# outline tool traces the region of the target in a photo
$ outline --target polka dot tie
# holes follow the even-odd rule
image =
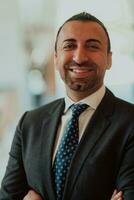
[[[70,164],[73,155],[78,145],[79,137],[78,132],[79,134],[79,128],[78,123],[79,115],[89,106],[86,104],[73,104],[71,107],[72,112],[72,116],[70,120],[68,122],[59,146],[55,159],[53,169],[54,179],[56,192],[57,196],[57,200],[62,200],[65,182],[67,174]]]

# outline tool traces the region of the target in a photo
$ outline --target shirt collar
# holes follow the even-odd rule
[[[88,105],[93,109],[96,110],[96,109],[100,103],[102,99],[104,96],[106,90],[104,85],[102,85],[101,88],[100,88],[95,92],[87,97],[83,99],[78,102],[77,103],[84,103]],[[65,96],[65,109],[64,111],[65,113],[72,104],[76,104],[76,102],[72,101],[68,96]]]

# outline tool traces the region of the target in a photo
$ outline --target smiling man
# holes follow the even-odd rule
[[[97,91],[103,84],[104,74],[105,76],[105,71],[111,67],[111,58],[112,54],[109,48],[108,43],[108,39],[106,34],[102,26],[97,23],[88,21],[81,21],[73,20],[75,21],[70,21],[64,24],[63,28],[59,34],[57,44],[55,55],[55,60],[57,68],[59,71],[62,79],[65,83],[67,94],[73,101],[78,101]]]
[[[108,33],[103,23],[94,16],[84,12],[76,15],[67,20],[60,28],[57,35],[55,45],[55,64],[65,85],[66,90],[66,94],[65,98],[57,100],[35,110],[26,112],[21,119],[17,127],[10,153],[8,165],[5,176],[4,176],[0,193],[0,200],[36,200],[111,200],[123,200],[134,200],[134,194],[134,105],[131,104],[114,96],[104,85],[104,79],[106,70],[110,69],[112,61],[112,57],[110,41]],[[114,188],[118,189],[113,194]],[[123,191],[118,193],[117,191]]]

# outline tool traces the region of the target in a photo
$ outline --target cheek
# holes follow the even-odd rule
[[[72,56],[72,52],[67,51],[65,52],[61,52],[59,55],[58,59],[61,64],[65,64],[71,60],[72,60],[73,54]]]
[[[62,78],[64,78],[67,72],[64,67],[66,63],[67,65],[71,60],[72,62],[72,53],[70,52],[64,52],[60,51],[59,53],[58,51],[58,54],[55,58],[55,62],[56,70],[58,70]]]
[[[59,71],[63,71],[64,70],[64,66],[67,62],[67,61],[66,57],[62,54],[61,55],[57,57],[56,61],[55,65],[56,63],[56,69]]]
[[[103,70],[107,69],[108,65],[108,60],[106,55],[102,54],[98,55],[97,54],[94,58],[95,63],[96,61],[96,65],[97,63],[100,69],[100,70],[104,71]]]

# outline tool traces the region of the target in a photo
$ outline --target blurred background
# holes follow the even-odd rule
[[[79,12],[86,11],[96,16],[103,21],[107,28],[110,35],[112,45],[113,57],[113,62],[112,69],[108,71],[105,81],[105,84],[118,96],[130,102],[134,103],[134,11],[134,0],[100,0],[81,0],[83,1],[74,0],[0,0],[0,183],[4,174],[8,158],[8,154],[15,129],[15,128],[20,117],[26,110],[29,110],[51,101],[58,97],[64,96],[64,87],[54,67],[53,59],[53,55],[55,36],[58,28],[66,19]]]

